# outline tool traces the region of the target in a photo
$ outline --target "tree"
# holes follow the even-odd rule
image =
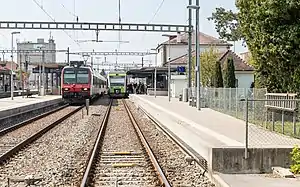
[[[219,87],[223,87],[223,80],[221,66],[220,61],[215,61],[215,71],[212,81],[213,79],[212,86],[212,87],[219,88]]]
[[[235,88],[236,86],[235,87],[236,83],[235,85],[236,80],[235,73],[235,69],[233,60],[231,57],[226,60],[228,61],[225,61],[224,68],[224,86],[227,88]]]
[[[215,65],[213,63],[220,59],[219,58],[218,50],[213,46],[211,46],[211,47],[200,54],[201,72],[201,77],[200,75],[202,86],[211,86],[212,82],[212,78],[214,74]],[[192,62],[192,81],[195,81],[195,71],[196,59],[197,58],[193,57]]]
[[[275,0],[266,0],[262,1],[252,0],[238,0],[236,4],[239,10],[238,17],[241,32],[256,63],[257,77],[260,87],[267,87],[269,92],[297,92],[300,88],[300,24],[300,0]]]
[[[242,33],[240,32],[240,28],[238,20],[238,13],[235,13],[231,10],[225,10],[224,8],[220,7],[218,8],[216,8],[215,12],[212,13],[212,16],[207,18],[209,21],[213,21],[215,25],[215,28],[218,33],[220,37],[220,39],[224,39],[227,41],[237,41],[241,39],[242,39]]]

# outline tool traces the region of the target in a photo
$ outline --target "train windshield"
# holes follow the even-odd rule
[[[89,70],[87,69],[78,68],[80,69],[68,68],[66,68],[64,71],[64,84],[77,84],[75,83],[84,84],[88,84],[89,82]]]
[[[77,72],[77,83],[82,84],[88,84],[89,82],[89,77],[88,70],[86,69],[79,69]]]
[[[122,77],[110,77],[110,86],[124,86],[125,84],[125,76],[120,76]]]
[[[75,70],[73,69],[65,69],[64,71],[63,80],[64,84],[72,84],[76,83],[76,77]]]

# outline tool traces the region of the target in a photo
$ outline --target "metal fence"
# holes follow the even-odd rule
[[[201,88],[201,107],[207,107],[215,110],[244,120],[246,111],[245,110],[246,104],[240,100],[247,98],[250,99],[265,99],[265,95],[268,90],[264,89],[230,88],[209,88],[203,87],[205,88]],[[263,109],[263,105],[258,105],[254,103],[249,104],[249,111],[257,111],[258,110]],[[196,97],[196,88],[189,88],[189,96]],[[255,116],[254,112],[253,113],[253,118],[259,118],[259,116]],[[262,115],[259,111],[256,115]]]
[[[228,88],[201,88],[201,107],[207,107],[245,121],[245,131],[236,133],[245,133],[245,142],[246,148],[251,147],[264,147],[272,145],[282,145],[282,146],[298,144],[300,141],[290,138],[291,137],[300,138],[299,110],[298,111],[299,100],[297,100],[295,94],[275,94],[267,93],[267,89],[260,89]],[[196,97],[196,92],[195,88],[189,88],[189,96]],[[282,136],[282,134],[286,135],[288,136]],[[248,123],[246,125],[246,119]]]

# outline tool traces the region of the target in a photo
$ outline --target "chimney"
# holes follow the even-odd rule
[[[182,42],[181,39],[181,33],[179,32],[177,32],[177,43],[181,43]]]

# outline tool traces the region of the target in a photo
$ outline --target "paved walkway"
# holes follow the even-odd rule
[[[4,98],[0,99],[0,111],[2,111],[10,109],[17,108],[21,107],[38,103],[43,102],[59,99],[62,97],[60,96],[49,95],[45,96],[34,96],[31,98],[26,98],[26,95],[23,99],[23,97],[14,97],[12,101],[11,98]]]
[[[269,176],[263,175],[239,175],[225,174],[221,174],[220,172],[219,176],[228,184],[230,184],[230,187],[299,187],[300,185],[300,178],[285,178],[287,179],[281,178],[274,178]]]
[[[200,112],[195,108],[188,105],[188,103],[180,102],[176,99],[172,99],[169,103],[167,97],[157,97],[142,95],[132,95],[130,98],[141,101],[142,105],[151,109],[159,115],[160,112],[164,112],[165,118],[170,118],[176,121],[177,125],[180,130],[188,130],[199,137],[200,136],[204,141],[208,142],[209,147],[240,147],[244,146],[245,140],[245,123],[244,121],[216,111],[208,108],[202,108]],[[279,148],[292,147],[295,145],[300,145],[300,140],[276,133],[265,130],[253,124],[249,124],[249,147],[264,148],[272,148],[281,147]]]
[[[245,131],[245,122],[232,117],[204,107],[200,112],[195,108],[188,106],[188,103],[180,102],[176,99],[172,99],[169,103],[167,97],[157,97],[141,95],[131,95],[130,99],[143,108],[150,114],[163,124],[167,128],[175,134],[193,149],[206,159],[210,158],[209,151],[211,147],[244,147]],[[300,187],[300,179],[271,178],[260,175],[252,175],[242,174],[236,175],[216,173],[219,182],[226,183],[228,187],[251,187],[255,186],[260,187]],[[250,144],[254,147],[290,147],[296,144],[300,145],[300,140],[291,138],[286,136],[269,132],[250,124]],[[257,139],[252,141],[251,137]],[[256,143],[254,142],[261,142],[261,144]]]

